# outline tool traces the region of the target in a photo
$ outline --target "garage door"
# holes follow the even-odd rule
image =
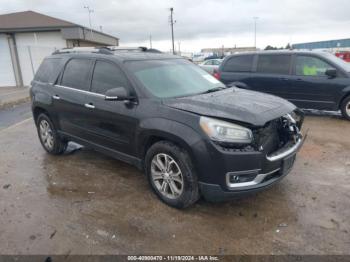
[[[0,34],[0,84],[0,88],[6,86],[14,86],[17,84],[16,83],[13,70],[11,58],[9,47],[6,35],[2,34]]]
[[[57,49],[64,47],[66,47],[66,42],[61,36],[60,32],[42,32],[38,33],[20,33],[16,34],[17,47],[22,74],[23,82],[25,86],[29,85],[33,78],[36,71],[39,67],[43,59]]]

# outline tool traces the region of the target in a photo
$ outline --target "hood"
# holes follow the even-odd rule
[[[263,93],[257,92],[236,88],[228,88],[221,91],[211,93],[179,98],[172,98],[164,100],[163,103],[168,106],[174,108],[195,113],[200,115],[227,119],[246,123],[257,126],[264,126],[267,122],[282,116],[295,110],[296,108],[293,104],[281,98]]]

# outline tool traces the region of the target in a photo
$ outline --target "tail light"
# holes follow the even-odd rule
[[[213,75],[216,79],[220,80],[220,78],[221,76],[219,71],[215,69],[213,73]]]

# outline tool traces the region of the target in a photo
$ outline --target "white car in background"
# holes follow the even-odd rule
[[[210,59],[205,61],[198,65],[206,71],[211,74],[214,74],[214,70],[219,68],[220,65],[223,60],[224,59]]]

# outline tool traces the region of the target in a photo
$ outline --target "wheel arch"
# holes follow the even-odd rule
[[[144,160],[146,154],[149,148],[154,144],[160,141],[167,141],[171,142],[187,151],[191,159],[194,166],[195,166],[196,160],[194,152],[191,145],[197,143],[201,138],[197,132],[191,128],[183,124],[164,119],[154,119],[142,124],[142,130],[137,136],[138,139],[137,144],[137,149],[139,157]]]
[[[346,98],[350,97],[350,86],[345,89],[345,93],[344,94],[340,100],[340,101],[338,105],[338,109],[341,109],[341,107],[345,99],[348,99]]]
[[[48,112],[45,108],[38,106],[37,106],[33,108],[33,117],[36,124],[39,115],[43,113],[47,115],[50,119],[50,116]]]
[[[43,113],[52,121],[52,123],[56,129],[59,129],[60,126],[59,125],[57,119],[53,113],[48,110],[48,109],[41,105],[36,105],[32,107],[32,111],[35,124],[37,123],[38,116]]]

